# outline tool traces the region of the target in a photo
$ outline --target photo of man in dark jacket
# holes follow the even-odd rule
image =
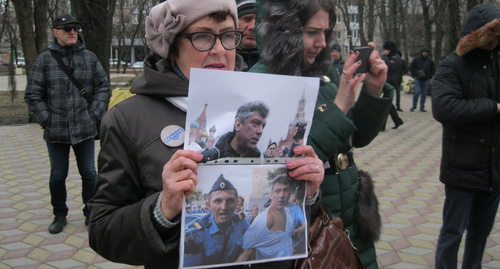
[[[467,229],[462,264],[462,268],[480,268],[486,243],[495,221],[500,199],[500,110],[500,10],[491,3],[485,3],[472,8],[465,19],[461,38],[455,51],[441,62],[433,82],[432,110],[434,118],[442,124],[443,128],[441,165],[440,170],[440,181],[445,184],[445,198],[443,210],[443,221],[438,240],[435,259],[435,268],[457,268],[457,255],[464,232]]]
[[[70,149],[72,148],[75,155],[82,180],[82,199],[85,206],[83,210],[87,226],[90,213],[86,203],[94,196],[94,189],[96,176],[95,159],[95,138],[98,132],[96,123],[100,121],[107,109],[110,96],[108,76],[95,54],[85,49],[83,42],[78,33],[82,24],[69,14],[60,14],[54,20],[52,26],[54,41],[47,50],[39,55],[32,68],[25,91],[25,100],[34,119],[44,130],[44,139],[47,145],[51,166],[49,183],[54,220],[49,227],[49,233],[56,234],[60,232],[67,223],[68,207],[66,203],[67,193],[65,182],[68,174]],[[85,92],[81,92],[65,73],[64,68],[58,64],[53,55],[58,55]]]
[[[430,79],[434,76],[436,70],[434,61],[429,56],[429,49],[424,47],[421,51],[421,55],[415,58],[412,62],[410,68],[411,75],[414,79],[414,86],[413,101],[412,108],[409,110],[412,112],[416,109],[420,95],[420,112],[426,112],[425,108],[425,104],[427,93],[428,88],[430,83]]]
[[[207,150],[202,153],[206,161],[210,161],[227,157],[252,157],[257,158],[261,156],[261,153],[256,146],[262,136],[264,127],[266,126],[266,119],[269,112],[269,108],[263,101],[254,101],[252,102],[246,103],[239,107],[236,114],[233,131],[224,134],[217,142],[214,148]]]

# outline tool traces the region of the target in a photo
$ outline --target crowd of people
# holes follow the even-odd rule
[[[357,221],[369,194],[359,188],[360,178],[352,150],[369,145],[384,127],[390,114],[396,129],[404,123],[400,116],[402,76],[407,73],[406,65],[395,41],[385,40],[380,55],[374,42],[367,44],[374,48],[369,57],[370,69],[365,73],[355,73],[361,64],[356,51],[348,51],[344,60],[333,35],[336,18],[333,0],[295,1],[294,6],[283,0],[169,0],[153,6],[145,22],[147,42],[153,53],[144,60],[144,73],[133,82],[131,90],[135,95],[107,110],[110,94],[108,77],[95,55],[86,49],[78,33],[82,24],[69,14],[58,15],[52,23],[53,43],[36,59],[28,79],[25,98],[34,119],[43,129],[51,166],[49,182],[54,219],[48,230],[53,234],[60,233],[67,223],[66,186],[70,148],[74,152],[82,179],[83,214],[89,229],[89,245],[100,255],[111,261],[154,268],[175,268],[179,266],[180,240],[184,232],[184,266],[232,263],[283,257],[305,252],[306,209],[313,219],[320,204],[341,219],[366,268],[378,268],[374,236],[366,236],[367,223]],[[493,226],[500,199],[500,155],[496,149],[500,143],[500,87],[499,74],[500,10],[490,3],[475,6],[467,15],[458,48],[436,67],[428,48],[422,48],[420,55],[411,61],[409,72],[415,84],[411,112],[415,111],[420,98],[420,111],[424,113],[428,87],[432,80],[432,111],[434,118],[443,125],[443,150],[440,179],[445,185],[446,198],[443,210],[443,222],[436,250],[436,268],[456,268],[458,248],[465,230],[467,234],[463,264],[464,268],[479,268],[487,238]],[[185,126],[190,68],[201,68],[320,78],[320,86],[307,145],[294,142],[304,138],[297,135],[286,156],[302,156],[286,162],[286,173],[273,177],[269,201],[264,205],[251,204],[249,215],[244,214],[245,201],[231,182],[221,174],[209,191],[205,206],[185,208],[187,214],[203,214],[199,218],[181,227],[184,198],[194,192],[198,183],[198,163],[226,157],[277,157],[277,142],[270,142],[265,150],[256,147],[264,129],[269,108],[261,101],[249,102],[240,106],[236,114],[233,130],[220,137],[214,148],[201,152],[183,149],[182,143],[163,143],[160,134],[166,129],[180,130]],[[255,268],[292,267],[292,259],[256,264]],[[302,181],[307,187],[302,198],[292,191],[292,180]],[[101,148],[95,169],[95,138],[99,133]]]

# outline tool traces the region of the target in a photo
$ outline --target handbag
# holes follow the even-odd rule
[[[426,73],[425,75],[425,71],[424,71],[427,65],[427,60],[426,58],[423,69],[417,70],[416,75],[417,79],[420,79],[418,80],[424,81],[428,79]]]
[[[338,217],[330,217],[324,209],[321,204],[318,210],[318,216],[312,222],[308,230],[308,241],[309,253],[307,258],[294,260],[294,268],[298,269],[343,268],[358,268],[365,269],[358,251],[354,246],[349,236],[349,231],[344,229],[342,220]]]
[[[427,80],[427,77],[423,69],[419,69],[421,70],[417,70],[416,74],[418,79],[421,80]]]
[[[60,55],[55,52],[51,50],[50,51],[50,52],[61,68],[65,73],[67,76],[77,88],[81,94],[86,100],[90,105],[91,101],[91,100],[87,93],[86,89],[82,86],[69,70],[69,68],[65,65],[60,56]],[[96,124],[97,134],[95,137],[95,141],[100,139],[100,130],[101,120],[96,120]]]

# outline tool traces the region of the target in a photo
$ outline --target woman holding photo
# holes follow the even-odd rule
[[[237,31],[238,21],[235,0],[169,0],[154,6],[146,20],[146,37],[148,44],[154,51],[144,62],[144,73],[134,81],[130,91],[136,95],[116,105],[106,113],[101,126],[101,149],[98,159],[98,172],[95,197],[89,202],[90,210],[89,239],[91,248],[110,261],[136,265],[144,265],[148,268],[179,268],[180,222],[184,196],[193,193],[197,184],[197,162],[202,161],[202,155],[194,151],[182,150],[183,138],[163,143],[162,132],[168,136],[178,132],[185,126],[190,68],[203,68],[232,71],[241,69],[244,63],[240,57],[236,58],[235,50],[241,39],[241,33]],[[307,180],[309,198],[317,199],[317,191],[324,177],[323,163],[316,155],[311,146],[295,147],[295,153],[306,157],[288,162],[289,175],[296,179]]]
[[[354,244],[360,252],[362,260],[366,268],[377,268],[374,240],[378,235],[381,226],[372,225],[373,223],[369,216],[356,216],[369,218],[365,222],[374,229],[375,236],[360,237],[360,233],[365,229],[354,225],[355,214],[358,204],[358,170],[352,156],[352,148],[367,146],[377,135],[388,114],[393,95],[393,88],[386,83],[387,67],[374,49],[368,60],[371,66],[369,73],[355,74],[362,62],[357,59],[359,53],[351,51],[346,59],[343,72],[340,78],[336,69],[332,67],[333,61],[327,48],[332,42],[332,33],[336,20],[334,3],[330,0],[266,0],[256,0],[257,25],[257,40],[261,50],[261,61],[252,67],[251,72],[267,73],[300,76],[320,77],[321,83],[308,142],[326,166],[325,178],[321,186],[322,202],[337,216],[342,218],[344,225],[349,231]],[[356,101],[356,92],[361,82],[365,82]]]

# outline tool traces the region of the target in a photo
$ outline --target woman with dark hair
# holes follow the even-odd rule
[[[370,72],[362,74],[355,74],[356,69],[362,64],[357,59],[359,53],[351,51],[346,59],[343,71],[340,77],[336,69],[332,67],[332,57],[326,48],[331,42],[333,28],[336,20],[333,1],[327,0],[294,0],[290,1],[280,0],[256,0],[257,25],[257,38],[261,53],[261,60],[249,72],[254,72],[301,76],[320,77],[320,88],[308,142],[325,165],[325,178],[321,186],[322,202],[334,215],[342,218],[344,225],[350,232],[354,245],[359,249],[365,268],[377,268],[377,264],[374,243],[380,233],[380,220],[372,217],[377,214],[376,200],[358,204],[358,200],[365,201],[364,197],[375,197],[372,193],[361,191],[358,196],[359,179],[357,166],[354,162],[352,152],[354,148],[368,145],[378,134],[391,106],[394,88],[386,84],[387,66],[374,49],[369,58]],[[367,214],[358,208],[375,208]],[[358,85],[364,83],[356,101]]]

